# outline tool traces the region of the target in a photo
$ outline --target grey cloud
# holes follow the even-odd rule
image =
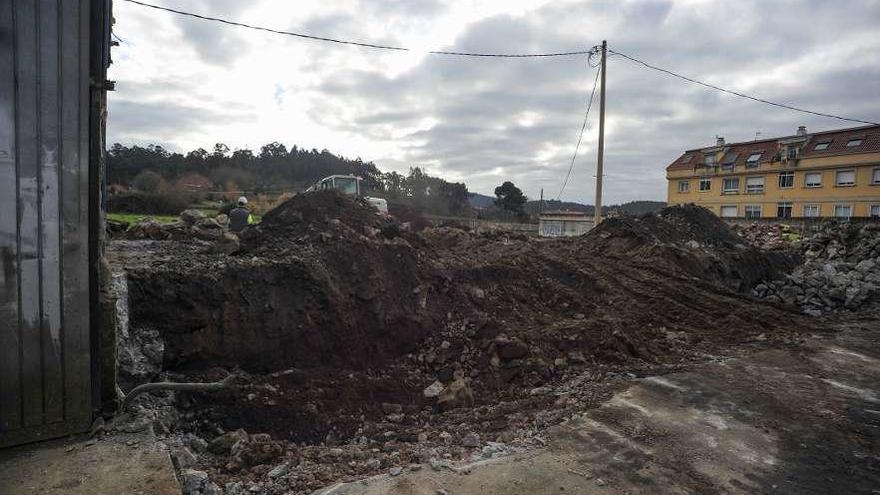
[[[395,144],[405,157],[367,157],[384,169],[431,163],[433,173],[464,176],[471,190],[489,194],[501,180],[512,179],[532,197],[543,187],[546,197],[555,197],[568,167],[594,73],[583,57],[519,60],[430,56],[410,70],[393,78],[379,70],[331,70],[309,90],[283,96],[306,101],[312,120],[322,125]],[[607,0],[596,2],[554,2],[523,17],[501,15],[472,24],[447,48],[464,51],[531,52],[580,50],[606,38],[612,48],[678,72],[725,86],[736,84],[745,73],[769,74],[787,62],[807,60],[806,67],[751,91],[760,96],[808,108],[875,120],[880,117],[876,88],[880,86],[880,49],[877,42],[851,61],[823,60],[815,54],[837,43],[848,44],[875,37],[880,2],[872,1],[840,3],[804,0],[721,2],[691,6],[666,0],[632,1]],[[610,202],[665,198],[665,167],[684,150],[713,143],[716,133],[732,141],[752,139],[759,129],[764,137],[791,134],[799,124],[817,130],[851,125],[844,122],[782,110],[706,89],[644,68],[619,57],[611,57],[608,69],[608,132],[606,144],[606,197]],[[396,32],[429,23],[446,8],[442,2],[363,1],[358,12],[301,19],[297,27],[314,34],[397,44]],[[595,170],[595,112],[564,199],[590,201]],[[312,71],[343,65],[346,59],[383,56],[381,52],[357,49],[328,50],[325,45],[314,45]],[[169,109],[149,116],[166,125],[205,125]],[[366,30],[363,18],[386,18],[388,29],[376,34]],[[437,124],[394,140],[402,129],[411,128],[430,118]],[[150,132],[144,115],[125,123],[127,127]],[[523,113],[538,117],[531,128],[516,122]],[[117,113],[144,111],[135,106],[115,108]],[[543,164],[536,159],[554,150]],[[206,43],[211,37],[198,35]]]

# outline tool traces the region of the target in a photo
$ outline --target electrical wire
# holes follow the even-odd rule
[[[625,58],[631,61],[657,71],[665,73],[674,77],[712,89],[743,98],[770,105],[794,111],[825,117],[865,124],[880,125],[878,122],[851,118],[797,107],[760,98],[724,88],[688,77],[660,67],[656,66],[609,48],[608,52]]]
[[[597,69],[594,83],[588,102],[583,122],[569,168],[558,196],[557,195],[557,200],[561,200],[561,197],[569,181],[576,159],[588,121],[589,116],[598,83],[600,73],[602,69]]]
[[[234,26],[283,35],[318,41],[376,49],[399,51],[415,51],[405,47],[368,43],[364,42],[338,39],[280,30],[247,24],[230,20],[183,11],[135,0],[122,0],[130,3],[158,10],[208,21],[212,21]],[[588,55],[592,50],[584,50],[563,52],[518,54],[506,53],[488,53],[431,50],[427,54],[472,57],[497,58],[531,58]]]

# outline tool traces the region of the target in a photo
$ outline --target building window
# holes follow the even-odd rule
[[[704,155],[704,164],[708,166],[714,166],[717,162],[716,156],[713,154],[706,154],[708,155]]]
[[[834,205],[834,216],[840,218],[850,218],[852,215],[852,205]]]
[[[746,192],[752,194],[758,194],[764,192],[764,177],[746,177]]]
[[[813,172],[811,173],[805,173],[805,187],[810,188],[817,188],[822,187],[822,172]]]
[[[820,206],[817,204],[805,204],[804,207],[803,216],[809,218],[815,218],[820,216]]]
[[[777,218],[791,218],[792,214],[792,210],[793,206],[791,202],[781,202],[777,204]]]
[[[686,181],[679,181],[678,184],[678,192],[681,193],[688,193],[689,191],[689,181],[684,180]]]
[[[793,160],[797,158],[798,156],[799,148],[795,146],[788,146],[787,149],[787,157],[789,160]]]
[[[856,181],[856,172],[853,170],[845,170],[841,171],[836,171],[836,186],[851,186],[855,185]]]
[[[724,158],[721,166],[722,170],[727,171],[733,171],[735,167],[735,163],[738,157],[738,153],[732,151],[726,154]]]
[[[853,147],[861,145],[863,143],[863,139],[861,138],[853,138],[855,139],[850,139],[847,143],[847,147]]]
[[[733,205],[729,205],[725,206],[720,206],[720,216],[724,218],[733,218],[737,217],[737,206]]]
[[[702,192],[710,191],[711,189],[711,178],[701,178],[700,181],[699,186],[699,190]]]
[[[725,178],[722,182],[722,194],[737,194],[739,191],[739,178]]]
[[[876,205],[871,205],[869,211],[869,216],[873,218],[880,218],[880,204],[874,204]]]
[[[761,158],[763,153],[753,153],[749,155],[745,163],[746,167],[751,168],[757,167]]]
[[[794,185],[794,172],[783,172],[779,174],[778,181],[778,187],[781,189],[792,188]]]
[[[760,218],[762,213],[760,205],[744,205],[744,213],[745,217],[749,219]]]
[[[880,185],[880,168],[874,168],[872,172],[872,184],[875,185]]]
[[[826,150],[829,146],[831,142],[832,141],[828,141],[824,142],[820,142],[818,143],[813,147],[814,151],[821,151]]]

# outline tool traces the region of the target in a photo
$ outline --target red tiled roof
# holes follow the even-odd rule
[[[828,155],[880,152],[880,125],[871,125],[859,127],[807,134],[807,141],[800,154],[801,158],[814,157]],[[758,152],[762,152],[761,163],[770,161],[776,154],[779,148],[779,141],[799,137],[794,135],[756,141],[726,144],[722,146],[726,151],[719,164],[731,153],[738,153],[735,165],[743,168],[749,155]],[[687,151],[667,167],[666,171],[687,170],[692,170],[703,163],[703,154],[700,148]],[[847,143],[851,138],[864,138],[860,146],[846,147]],[[830,141],[829,147],[825,150],[821,151],[814,150],[816,143]]]

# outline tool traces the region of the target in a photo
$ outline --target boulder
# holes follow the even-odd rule
[[[210,452],[216,454],[229,454],[233,446],[240,441],[246,441],[250,437],[245,430],[240,429],[235,431],[225,433],[215,438],[208,444],[207,449]]]
[[[195,209],[187,209],[180,213],[180,220],[188,226],[192,226],[200,220],[207,217],[202,211]]]
[[[459,378],[448,385],[437,397],[437,406],[440,411],[446,411],[462,407],[471,407],[474,403],[474,398],[473,393],[467,382],[463,378]]]

